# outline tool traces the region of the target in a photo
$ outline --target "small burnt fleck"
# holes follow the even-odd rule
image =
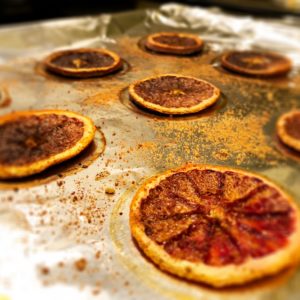
[[[105,193],[111,195],[115,194],[115,189],[111,187],[107,187],[105,190]]]
[[[41,267],[40,270],[41,274],[44,275],[48,275],[50,272],[49,268],[45,267]]]
[[[74,265],[77,270],[81,272],[85,270],[87,265],[87,260],[83,258],[80,259],[76,261],[75,261]]]
[[[57,181],[57,186],[62,187],[60,186],[64,185],[65,182],[63,181]]]
[[[95,258],[98,259],[101,257],[101,252],[99,251],[98,250],[95,254]]]

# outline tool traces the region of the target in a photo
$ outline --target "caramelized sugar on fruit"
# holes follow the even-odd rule
[[[265,52],[247,51],[233,51],[223,55],[221,60],[223,67],[236,72],[244,74],[253,75],[267,76],[282,75],[290,71],[291,67],[291,61],[287,58],[281,55],[274,53]]]
[[[44,59],[43,63],[46,69],[56,74],[65,76],[69,77],[82,78],[86,78],[105,75],[116,71],[121,69],[123,64],[121,58],[115,53],[111,51],[105,49],[95,48],[80,48],[78,49],[74,49],[58,51],[51,54]]]
[[[258,258],[272,253],[284,247],[288,242],[288,238],[294,229],[295,213],[289,203],[279,191],[258,178],[229,171],[221,172],[213,170],[199,170],[195,169],[174,174],[164,179],[155,187],[150,190],[148,196],[141,200],[141,221],[144,226],[146,235],[162,247],[168,253],[175,258],[187,260],[193,262],[200,262],[213,266],[224,266],[230,264],[240,265],[249,258]]]
[[[0,178],[5,179],[20,178],[39,173],[53,165],[58,164],[75,156],[82,152],[92,141],[94,137],[96,129],[91,119],[73,112],[58,110],[44,110],[40,111],[30,111],[16,112],[0,117],[0,133],[1,137],[0,144]]]
[[[277,122],[277,132],[278,136],[283,143],[287,146],[290,147],[299,152],[300,150],[300,111],[298,110],[294,110],[280,116],[280,117]]]
[[[180,47],[189,46],[195,46],[197,45],[197,41],[196,43],[195,39],[183,36],[175,35],[166,35],[162,34],[153,38],[154,41],[163,44],[174,46],[182,46]]]
[[[185,76],[173,74],[165,74],[147,78],[133,83],[129,87],[129,91],[130,99],[143,107],[160,113],[172,115],[184,115],[198,112],[214,104],[218,99],[220,95],[220,90],[210,83],[201,79],[189,76]]]
[[[169,54],[176,55],[187,55],[194,54],[201,51],[203,47],[203,41],[196,35],[184,33],[166,32],[161,32],[157,33],[151,34],[146,38],[145,44],[146,48],[159,53]]]
[[[56,65],[61,67],[70,68],[87,68],[104,67],[109,66],[115,61],[112,57],[107,54],[98,52],[94,52],[90,51],[92,52],[81,52],[67,53],[64,55],[59,56],[53,59],[51,62]]]
[[[277,62],[277,61],[274,57],[270,57],[267,55],[257,53],[247,52],[243,52],[239,53],[237,52],[227,57],[228,61],[228,62],[232,63],[244,68],[259,69],[263,69],[267,67],[271,64]]]
[[[288,117],[286,118],[286,122],[285,127],[287,134],[291,136],[291,137],[299,140],[300,142],[300,111],[296,111],[298,112],[295,112]]]
[[[75,145],[78,140],[83,136],[84,128],[83,122],[75,118],[71,118],[65,115],[49,114],[37,115],[23,116],[15,120],[0,125],[0,134],[2,141],[0,144],[0,165],[9,165],[20,166],[40,160],[64,151]]]

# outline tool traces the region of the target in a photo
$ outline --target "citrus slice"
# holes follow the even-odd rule
[[[300,151],[300,110],[295,110],[282,115],[278,120],[277,123],[277,133],[281,141],[288,146],[298,151]]]
[[[49,55],[44,61],[44,63],[47,69],[57,74],[69,77],[85,78],[105,75],[114,72],[122,67],[122,62],[120,57],[115,53],[111,51],[104,49],[81,48],[79,49],[74,49],[55,52]]]
[[[73,112],[56,110],[45,110],[43,111],[32,111],[18,112],[0,117],[0,178],[5,179],[23,177],[38,173],[55,164],[59,163],[77,155],[87,147],[93,139],[95,132],[95,127],[92,121],[88,118]]]
[[[221,60],[222,66],[231,71],[247,75],[262,76],[268,77],[269,76],[274,76],[283,75],[289,72],[292,66],[291,62],[288,58],[278,54],[274,53],[267,52],[245,51],[232,51],[222,56]]]
[[[186,55],[193,54],[198,52],[202,50],[204,42],[197,36],[192,34],[183,33],[165,32],[159,32],[161,33],[150,34],[146,39],[145,46],[149,49],[157,52],[169,54]]]
[[[216,102],[220,94],[220,90],[215,86],[204,80],[192,77],[170,74],[156,76],[137,81],[129,86],[129,93],[132,99],[138,104],[148,109],[166,114],[186,114],[198,112],[210,106]]]
[[[147,256],[162,269],[178,276],[218,287],[243,284],[262,277],[276,273],[288,266],[296,264],[300,257],[300,214],[298,208],[288,195],[268,180],[259,176],[243,171],[229,168],[198,165],[188,165],[175,170],[170,170],[149,180],[138,190],[131,204],[130,213],[130,223],[132,234],[140,247]]]

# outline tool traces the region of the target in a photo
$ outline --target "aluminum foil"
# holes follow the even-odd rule
[[[217,8],[209,10],[201,8],[191,8],[186,6],[175,4],[168,4],[162,6],[159,11],[148,11],[148,17],[147,24],[150,28],[154,24],[161,24],[170,26],[174,28],[191,29],[199,32],[204,39],[210,43],[210,47],[214,50],[235,49],[243,50],[252,49],[271,50],[290,56],[297,67],[300,63],[300,32],[299,30],[300,22],[299,18],[287,17],[280,20],[267,21],[258,19],[254,21],[252,17],[241,17],[225,14],[221,10]]]
[[[278,116],[289,109],[300,107],[300,80],[297,69],[300,63],[299,20],[290,18],[268,21],[229,15],[217,9],[205,9],[169,4],[156,10],[43,22],[26,25],[0,28],[0,114],[16,110],[52,108],[72,110],[91,117],[98,129],[94,144],[77,158],[28,179],[0,183],[0,299],[150,299],[297,299],[300,292],[299,283],[300,271],[289,269],[276,276],[243,287],[217,290],[198,284],[187,282],[162,272],[143,256],[132,240],[128,222],[129,205],[133,195],[144,179],[164,170],[189,162],[231,166],[249,170],[265,175],[286,189],[296,200],[300,200],[300,171],[299,156],[283,148],[275,138],[274,126]],[[176,73],[195,76],[208,80],[220,88],[222,97],[214,107],[193,116],[171,118],[152,114],[133,105],[128,96],[127,86],[135,80],[161,73]],[[84,80],[74,80],[58,77],[45,71],[40,60],[55,50],[78,47],[106,47],[120,54],[124,61],[124,69],[120,72],[106,77]],[[218,62],[220,53],[229,48],[240,49],[257,48],[278,51],[292,58],[295,67],[290,77],[282,79],[253,79],[231,74],[221,69]],[[143,48],[143,37],[150,32],[179,29],[199,34],[207,44],[201,55],[186,58],[153,54]]]

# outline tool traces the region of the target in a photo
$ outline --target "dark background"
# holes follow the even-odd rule
[[[72,0],[0,0],[0,24],[12,23],[46,19],[102,13],[122,11],[144,8],[153,8],[169,1],[157,0]],[[277,5],[271,0],[181,0],[177,0],[177,2],[194,5],[209,6],[217,5],[225,9],[240,13],[257,14],[267,17],[277,16],[289,12],[294,14],[298,13],[294,11],[289,11]]]

